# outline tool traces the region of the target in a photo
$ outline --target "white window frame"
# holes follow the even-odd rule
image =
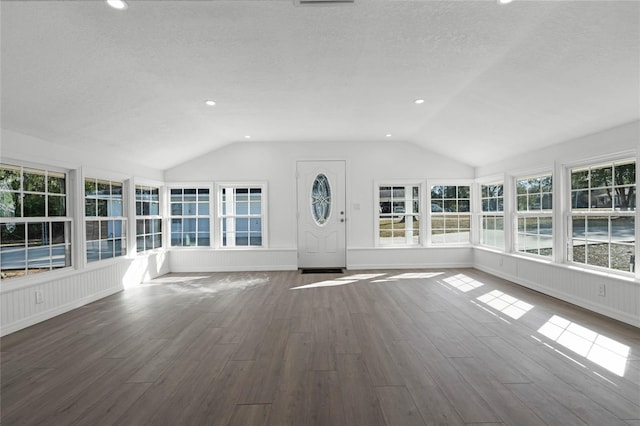
[[[506,251],[507,247],[506,235],[507,227],[506,228],[505,211],[507,198],[506,195],[504,179],[495,179],[497,180],[482,181],[478,183],[477,191],[479,204],[478,205],[478,220],[477,224],[479,232],[478,239],[480,245],[495,250]],[[485,218],[490,217],[496,219],[501,217],[503,225],[502,229],[503,245],[490,244],[485,241],[484,234],[485,228],[484,226]],[[502,186],[502,197],[488,197],[484,197],[483,186]],[[502,198],[502,209],[490,210],[484,211],[484,200],[495,200],[498,202]]]
[[[556,249],[554,241],[554,231],[557,227],[554,210],[558,208],[555,195],[556,193],[557,180],[554,171],[546,169],[542,171],[520,174],[512,178],[512,188],[511,195],[513,198],[513,213],[513,226],[512,230],[513,242],[513,253],[516,254],[549,261],[555,261],[556,255]],[[551,242],[551,255],[538,254],[541,248],[537,247],[538,253],[533,253],[519,249],[519,219],[530,220],[535,218],[538,222],[542,218],[548,218],[551,222],[551,232],[548,236]],[[527,180],[550,176],[552,181],[551,193],[549,194],[551,199],[551,209],[529,210],[520,211],[518,208],[518,181]],[[541,232],[532,235],[536,235],[538,240],[540,240]],[[529,196],[534,194],[527,193],[527,201]],[[545,193],[540,190],[540,194]]]
[[[21,179],[19,190],[9,189],[9,192],[19,193],[21,198],[30,193],[44,196],[44,206],[45,216],[31,217],[1,217],[2,226],[11,226],[11,224],[25,224],[24,246],[25,250],[25,261],[24,275],[7,278],[2,278],[2,288],[3,292],[11,288],[15,285],[21,286],[26,283],[41,279],[40,276],[62,271],[69,271],[75,267],[75,260],[72,255],[75,246],[73,236],[74,223],[73,216],[70,212],[73,208],[73,198],[70,193],[72,179],[70,170],[57,167],[7,159],[3,159],[1,163],[5,166],[19,168]],[[33,274],[29,274],[28,259],[29,248],[28,231],[28,225],[36,223],[46,223],[49,227],[54,223],[66,223],[64,233],[65,261],[65,266],[54,268],[52,264],[54,258],[52,251],[54,245],[52,241],[49,245],[49,265],[48,270]],[[56,174],[63,174],[65,181],[64,195],[65,203],[65,216],[49,216],[48,204],[50,195],[55,196],[61,196],[57,193],[48,192],[48,179],[49,173]],[[37,192],[25,191],[23,184],[23,177],[26,170],[44,172],[45,180],[45,192]],[[51,239],[51,232],[48,233]]]
[[[103,177],[98,174],[83,175],[81,189],[83,220],[83,256],[85,265],[87,265],[120,258],[131,257],[130,249],[129,214],[129,201],[128,196],[129,192],[129,181],[126,179],[121,179],[109,177]],[[121,201],[122,205],[121,215],[93,216],[87,216],[86,211],[86,207],[87,199],[94,199],[91,197],[87,197],[86,190],[87,181],[93,181],[97,184],[99,181],[108,182],[111,189],[113,183],[119,183],[122,189]],[[121,244],[121,254],[108,257],[102,258],[102,249],[100,248],[98,252],[99,258],[90,260],[88,256],[88,244],[91,242],[97,242],[101,248],[103,241],[109,241],[101,236],[101,222],[120,222],[121,232],[122,234],[120,238]],[[97,222],[99,227],[99,240],[88,240],[87,229],[88,222]],[[114,245],[114,252],[117,238],[112,238]],[[109,196],[108,205],[113,201]],[[101,197],[95,196],[96,201]]]
[[[134,194],[133,201],[135,206],[134,213],[134,227],[135,252],[139,254],[146,253],[163,249],[164,245],[164,241],[165,225],[163,219],[163,203],[164,199],[163,194],[163,189],[161,185],[140,183],[136,182],[133,189]],[[141,214],[138,214],[139,203],[153,203],[153,201],[138,198],[138,189],[144,190],[157,190],[158,199],[157,203],[158,205],[157,214],[144,214],[144,210],[140,210]],[[159,232],[147,232],[146,225],[146,220],[157,221],[160,225]],[[150,235],[152,241],[156,241],[154,237],[159,237],[160,245],[152,244],[154,246],[148,249],[145,242]],[[138,234],[138,221],[143,220],[145,224],[144,226],[144,234]],[[141,251],[138,243],[140,238],[144,239],[143,249]],[[143,198],[145,194],[143,191]]]
[[[425,190],[426,194],[426,203],[428,214],[426,222],[428,245],[435,247],[471,246],[473,242],[474,224],[474,214],[475,208],[474,203],[476,187],[473,180],[451,179],[436,179],[432,180],[428,180]],[[432,212],[433,201],[431,193],[434,186],[469,186],[469,212]],[[433,225],[432,223],[434,215],[443,217],[457,215],[469,215],[469,239],[462,242],[433,242]],[[460,198],[456,198],[458,201]]]
[[[424,245],[425,241],[424,234],[425,236],[425,215],[423,205],[423,201],[425,198],[425,186],[423,181],[409,180],[392,180],[386,181],[374,182],[374,221],[375,243],[375,247],[419,247]],[[394,243],[393,239],[389,242],[380,240],[380,221],[381,217],[380,206],[380,187],[405,187],[405,193],[404,202],[406,211],[406,205],[413,205],[412,190],[407,192],[407,188],[418,187],[418,212],[389,213],[388,217],[404,215],[405,217],[410,216],[417,216],[419,221],[418,232],[418,243],[413,242],[413,232],[409,234],[405,233],[405,239],[403,243]]]
[[[637,214],[638,192],[638,162],[635,153],[628,153],[615,156],[608,156],[566,165],[564,171],[566,178],[565,189],[567,193],[567,202],[565,220],[567,225],[566,238],[566,260],[569,265],[590,270],[631,277],[640,278],[640,273],[637,268],[639,251],[638,242],[639,227]],[[578,262],[573,260],[574,250],[573,222],[575,217],[585,217],[585,219],[597,217],[607,217],[609,223],[614,216],[621,217],[634,217],[634,235],[635,239],[633,252],[635,257],[635,263],[628,265],[634,269],[627,271],[587,263],[587,253],[585,253],[585,262]],[[613,205],[610,210],[600,209],[592,210],[591,206],[586,208],[573,210],[572,171],[583,169],[595,169],[606,166],[620,164],[627,164],[631,162],[635,163],[636,172],[635,191],[635,209],[630,211],[615,210]],[[611,244],[611,232],[609,227],[607,244]],[[608,261],[611,265],[611,254],[609,250]],[[587,239],[585,234],[585,246],[588,251]],[[590,183],[586,190],[592,189]],[[590,240],[594,241],[605,241],[603,240]]]
[[[252,181],[248,182],[219,182],[215,184],[216,200],[217,200],[216,207],[216,248],[234,250],[258,250],[268,248],[268,184],[264,181]],[[261,245],[246,245],[236,246],[234,241],[228,239],[226,245],[223,244],[224,240],[223,223],[224,220],[229,220],[234,229],[233,234],[235,234],[235,219],[242,218],[254,219],[259,218],[261,222]],[[237,215],[234,210],[235,208],[235,200],[232,200],[228,205],[231,209],[224,211],[222,195],[223,190],[231,189],[235,195],[235,190],[240,189],[249,189],[249,197],[251,189],[261,189],[261,205],[260,214],[251,214],[251,209],[247,215]],[[249,198],[249,205],[251,203]]]
[[[213,244],[213,238],[215,235],[212,219],[214,216],[213,206],[214,192],[213,185],[209,184],[195,183],[190,183],[172,183],[167,185],[164,192],[166,201],[165,222],[163,234],[165,234],[164,247],[174,250],[190,250],[211,248]],[[207,215],[198,214],[197,204],[198,197],[196,197],[196,210],[194,214],[184,214],[184,206],[182,214],[172,214],[172,197],[171,190],[178,189],[182,190],[182,197],[180,204],[184,205],[184,191],[186,189],[190,190],[195,189],[198,195],[198,190],[207,189],[209,192],[208,209],[209,211]],[[173,231],[172,225],[173,219],[195,219],[196,229],[194,232],[196,235],[196,245],[172,245]],[[199,237],[198,219],[205,219],[208,221],[209,233],[209,244],[205,245],[197,245]],[[184,230],[180,233],[184,236]]]

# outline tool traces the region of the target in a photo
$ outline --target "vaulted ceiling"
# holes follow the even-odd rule
[[[501,6],[496,1],[358,0],[351,4],[302,6],[291,0],[262,0],[142,1],[130,0],[128,10],[116,11],[102,1],[1,1],[1,127],[97,155],[109,151],[148,166],[165,169],[249,136],[255,142],[284,141],[302,143],[387,141],[390,145],[405,140],[476,167],[640,118],[640,2],[631,1],[517,1]],[[207,106],[204,100],[215,100],[216,106]]]

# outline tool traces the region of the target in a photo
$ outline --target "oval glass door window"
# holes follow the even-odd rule
[[[331,189],[328,178],[323,174],[319,174],[315,179],[312,186],[311,197],[311,208],[313,217],[316,223],[320,226],[324,225],[328,221],[331,211]]]

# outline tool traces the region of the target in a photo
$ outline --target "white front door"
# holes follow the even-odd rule
[[[346,266],[346,250],[345,167],[345,161],[298,161],[297,166],[298,244],[298,268],[340,268]]]

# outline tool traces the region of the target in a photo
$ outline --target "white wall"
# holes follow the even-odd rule
[[[614,274],[601,273],[567,264],[561,249],[556,250],[555,262],[544,262],[513,253],[501,253],[476,247],[474,254],[474,267],[541,292],[627,323],[640,327],[640,283],[637,272],[635,277],[621,277]],[[640,121],[631,123],[546,148],[533,151],[524,156],[509,159],[476,169],[477,178],[502,174],[507,180],[531,170],[546,170],[554,172],[554,184],[557,188],[567,181],[565,176],[566,166],[580,162],[608,158],[619,154],[636,156],[640,149]],[[562,205],[561,191],[555,191],[559,195],[554,197],[554,233],[558,241],[562,241],[561,235],[566,234],[566,206]],[[605,296],[600,296],[598,290],[601,284],[605,285]],[[635,241],[639,240],[637,224]],[[636,259],[640,248],[636,243]],[[636,212],[636,224],[638,223],[638,216]]]
[[[425,181],[432,178],[457,179],[473,179],[473,168],[425,150],[413,144],[398,142],[374,143],[276,143],[244,142],[230,145],[166,171],[165,182],[264,181],[268,183],[269,250],[171,250],[171,270],[179,270],[268,269],[297,269],[296,160],[346,160],[347,206],[347,267],[352,269],[367,268],[419,267],[470,266],[472,262],[471,249],[454,250],[447,248],[419,248],[415,249],[375,248],[374,221],[377,210],[374,198],[374,182],[401,180]]]
[[[106,148],[104,152],[98,153],[84,150],[82,146],[73,149],[50,143],[44,140],[4,129],[0,129],[0,159],[7,158],[22,160],[32,163],[40,163],[46,165],[53,165],[69,169],[74,169],[82,167],[88,167],[96,169],[102,169],[108,166],[108,171],[141,176],[159,181],[162,177],[162,171],[151,167],[146,167],[139,164],[123,160],[121,156],[110,155],[111,151]]]
[[[479,178],[501,173],[516,174],[524,170],[540,168],[547,168],[551,171],[555,163],[564,164],[618,153],[638,150],[640,135],[640,120],[589,135],[540,149],[532,150],[525,155],[515,157],[477,168],[475,176]]]

